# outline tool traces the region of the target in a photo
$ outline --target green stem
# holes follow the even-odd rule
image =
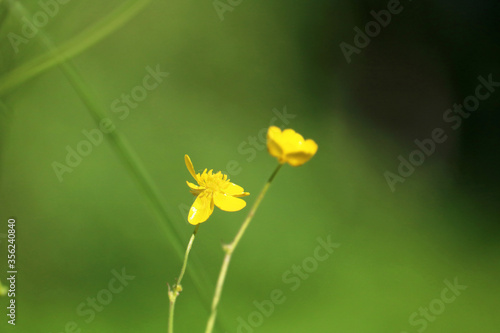
[[[0,97],[26,81],[58,64],[61,69],[87,108],[97,125],[107,116],[107,111],[100,103],[96,102],[96,95],[70,61],[74,57],[118,29],[148,4],[152,0],[130,0],[121,5],[109,15],[59,47],[55,45],[46,33],[40,28],[38,35],[42,44],[49,52],[27,62],[0,77]],[[176,224],[172,223],[160,192],[141,161],[124,135],[116,129],[106,136],[114,150],[119,156],[144,192],[158,217],[156,220],[176,252],[181,258],[183,252],[180,239],[181,232]],[[203,304],[208,310],[209,296],[207,292],[209,283],[200,260],[194,255],[190,273],[197,292],[203,300]],[[33,17],[20,1],[12,0],[4,3],[0,0],[0,5],[6,5],[0,9],[5,8],[21,22],[24,16]]]
[[[183,248],[181,244],[181,234],[180,225],[173,223],[169,213],[159,190],[150,176],[146,168],[126,138],[119,130],[115,129],[106,136],[112,148],[123,162],[146,196],[153,210],[159,218],[154,220],[162,230],[178,256],[182,258]],[[48,50],[48,54],[58,60],[53,64],[58,64],[64,74],[84,104],[97,125],[107,116],[107,110],[101,103],[97,102],[96,94],[86,82],[83,77],[69,59],[71,54],[60,53],[48,35],[41,28],[38,34],[41,44]],[[194,256],[191,272],[191,276],[194,282],[196,290],[208,309],[209,297],[207,291],[209,283],[201,276],[206,276],[199,259]],[[33,17],[19,1],[10,1],[9,11],[21,21],[22,17]],[[128,1],[127,4],[146,4],[149,0]],[[116,13],[113,17],[120,21],[123,19]],[[0,95],[2,91],[3,80],[0,84]],[[134,11],[140,7],[133,6]]]
[[[188,244],[185,255],[183,265],[181,269],[181,272],[178,279],[176,283],[176,286],[181,286],[181,282],[186,270],[188,258],[190,252],[195,238],[199,228],[200,224],[197,224],[195,228]]]
[[[169,313],[168,333],[172,333],[174,332],[173,329],[174,311],[175,307],[175,300],[170,300]],[[170,297],[170,292],[171,294],[170,286],[169,288],[169,299]]]
[[[173,333],[174,312],[176,300],[182,290],[181,282],[186,270],[189,255],[196,236],[197,232],[199,228],[200,224],[197,224],[192,234],[187,247],[185,254],[183,263],[180,274],[176,282],[171,289],[170,285],[168,293],[170,303],[169,310],[169,316],[168,333]]]
[[[225,254],[217,282],[215,292],[212,302],[211,313],[206,328],[205,333],[212,333],[215,323],[217,315],[217,310],[224,284],[230,262],[234,251],[237,246],[250,223],[253,217],[276,175],[281,168],[283,164],[279,164],[269,179],[264,186],[240,228],[235,237],[231,243],[223,246]]]
[[[131,0],[122,3],[112,12],[96,23],[84,29],[77,35],[57,47],[57,56],[54,56],[53,52],[49,52],[35,58],[31,59],[3,75],[0,77],[0,95],[5,94],[28,80],[61,63],[76,56],[97,43],[124,25],[134,17],[149,4],[152,0]],[[6,12],[26,11],[23,6],[19,1],[10,1],[2,8],[6,8]],[[39,31],[43,32],[41,28]]]

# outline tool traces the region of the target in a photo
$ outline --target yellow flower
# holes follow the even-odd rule
[[[287,162],[292,166],[299,166],[305,163],[314,156],[318,148],[316,142],[311,139],[304,140],[303,136],[291,129],[286,129],[282,131],[277,126],[272,126],[268,129],[267,138],[267,144],[268,152],[273,156],[277,158],[280,164]]]
[[[220,172],[213,174],[213,169],[207,172],[206,168],[203,173],[196,174],[192,163],[188,155],[185,155],[185,164],[190,173],[199,185],[188,182],[187,183],[193,195],[197,196],[189,212],[188,217],[189,223],[196,225],[206,221],[210,216],[214,209],[214,205],[220,209],[225,211],[232,212],[238,211],[242,209],[246,206],[246,202],[239,197],[249,196],[249,192],[244,192],[243,188],[231,182],[228,177]]]

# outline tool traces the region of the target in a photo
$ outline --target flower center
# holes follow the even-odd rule
[[[200,184],[198,185],[205,187],[207,191],[214,192],[219,192],[223,189],[227,187],[229,180],[227,179],[227,175],[225,175],[220,172],[213,174],[213,170],[211,170],[207,173],[206,169],[200,176]]]

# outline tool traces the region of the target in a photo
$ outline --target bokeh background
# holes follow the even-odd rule
[[[185,217],[193,199],[184,181],[191,180],[182,157],[189,153],[197,170],[211,168],[228,172],[232,180],[253,194],[246,199],[250,206],[276,164],[259,139],[278,113],[289,115],[275,120],[279,127],[291,127],[319,144],[318,154],[299,169],[286,166],[281,170],[234,255],[223,294],[216,332],[385,332],[499,332],[499,195],[500,91],[494,91],[456,131],[442,119],[445,111],[474,93],[481,75],[500,82],[498,1],[402,1],[390,23],[347,61],[339,45],[343,42],[354,45],[355,27],[362,29],[374,18],[369,12],[387,9],[389,1],[235,1],[205,2],[187,1],[5,1],[0,1],[0,213],[0,280],[5,284],[7,218],[17,219],[17,326],[8,325],[2,313],[1,332],[166,332],[168,307],[167,282],[173,283],[182,263],[180,254],[192,231]],[[234,213],[216,211],[200,229],[176,311],[176,332],[204,332],[208,307],[223,255],[220,244],[231,240],[249,209]],[[383,173],[397,173],[400,155],[406,158],[417,148],[413,140],[429,138],[434,128],[443,128],[448,139],[392,192]],[[59,180],[52,163],[66,164],[67,148],[75,149],[102,117],[108,117],[117,128]],[[283,276],[313,256],[320,236],[341,245],[303,279],[295,291]],[[87,299],[102,295],[117,270],[136,277],[92,318],[77,311],[90,309]],[[120,98],[142,84],[149,68],[158,68],[170,75],[125,113]],[[254,314],[276,288],[287,298],[269,316]],[[468,286],[443,309],[439,305],[445,281]],[[28,38],[24,26],[44,9],[54,15],[38,15],[39,30]],[[417,312],[430,306],[436,314],[426,319]],[[23,39],[14,50],[13,33]],[[9,298],[2,297],[0,303],[4,313]]]

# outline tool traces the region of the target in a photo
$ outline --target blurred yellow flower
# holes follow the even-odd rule
[[[246,206],[246,202],[239,197],[248,196],[250,193],[244,191],[242,187],[230,182],[226,175],[219,172],[213,175],[213,169],[207,172],[206,168],[203,173],[196,174],[192,163],[188,155],[185,155],[185,164],[190,173],[199,185],[187,182],[192,194],[197,196],[188,214],[188,220],[192,225],[196,225],[206,221],[210,216],[214,209],[214,205],[224,211],[233,212],[241,210]]]
[[[267,144],[268,152],[273,156],[277,158],[280,164],[287,163],[293,166],[299,166],[305,163],[314,156],[318,148],[316,142],[311,139],[304,140],[303,136],[291,129],[286,129],[281,132],[281,129],[275,126],[271,126],[268,130],[267,137]]]

